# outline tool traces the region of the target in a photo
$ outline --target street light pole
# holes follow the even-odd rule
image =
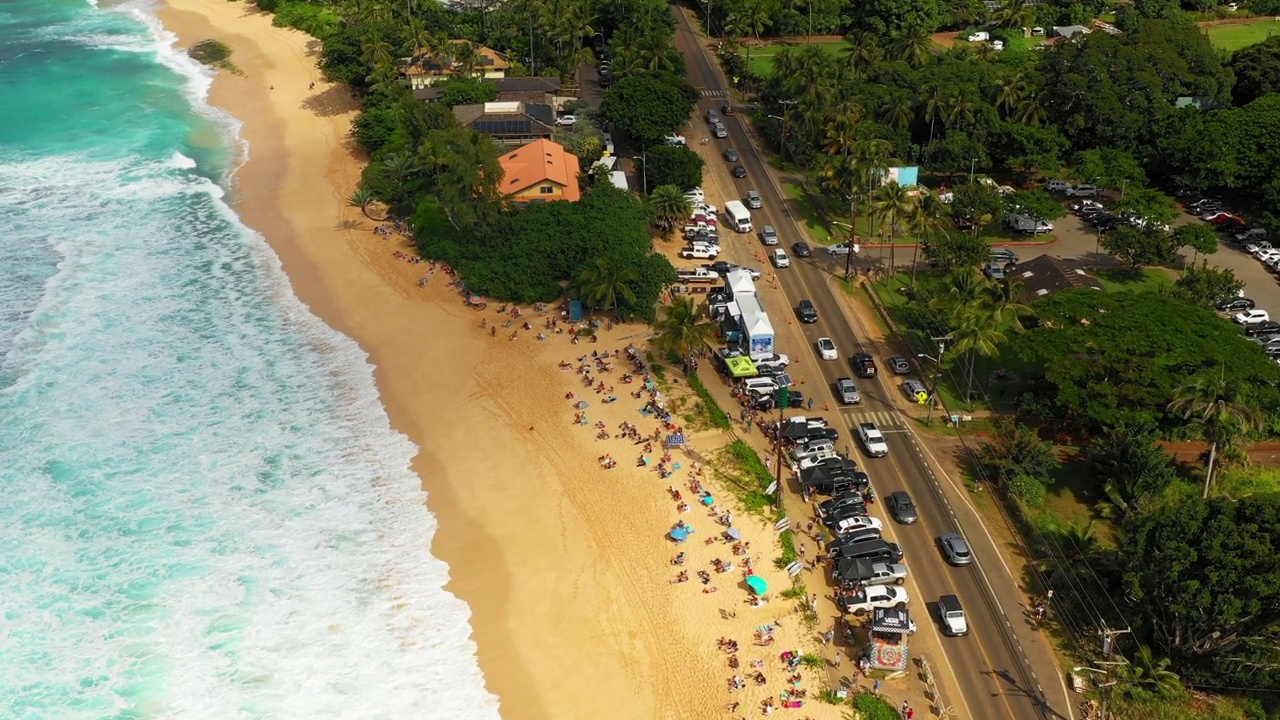
[[[839,225],[848,227],[850,231],[844,271],[844,279],[846,282],[850,281],[852,274],[852,260],[856,243],[856,234],[854,225],[832,220],[832,225]],[[853,212],[852,208],[856,202],[856,199],[851,202],[851,213]]]
[[[646,197],[647,195],[647,151],[640,156],[632,156],[633,161],[640,160],[642,167],[642,176],[643,190]]]
[[[929,396],[929,405],[926,425],[931,426],[934,409],[938,401],[937,399],[938,385],[940,381],[941,367],[942,360],[946,347],[946,343],[952,341],[950,336],[931,338],[938,343],[938,356],[934,357],[924,353],[918,353],[918,357],[929,359],[935,362],[935,370],[932,385],[928,390]]]

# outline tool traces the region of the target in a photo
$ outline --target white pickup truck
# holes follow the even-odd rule
[[[699,267],[690,269],[680,269],[676,271],[677,278],[681,283],[700,282],[714,282],[719,278],[719,274],[706,268]]]
[[[869,585],[852,596],[844,599],[844,607],[846,611],[858,616],[870,613],[874,608],[905,608],[909,599],[907,591],[902,587],[879,585]]]

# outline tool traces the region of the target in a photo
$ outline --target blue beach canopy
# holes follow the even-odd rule
[[[756,595],[763,595],[767,590],[767,584],[765,580],[758,576],[753,575],[746,578],[746,583]]]

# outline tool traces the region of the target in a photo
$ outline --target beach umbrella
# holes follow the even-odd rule
[[[729,528],[727,532],[728,537],[733,540],[739,540],[743,537],[741,531],[735,528]]]
[[[714,504],[714,498],[709,494],[702,496],[701,501],[703,505],[708,506]]]
[[[688,536],[688,532],[683,528],[675,528],[668,533],[672,539],[677,542],[684,542]]]
[[[767,591],[767,584],[765,580],[758,576],[753,575],[746,578],[746,583],[756,595],[764,595]]]

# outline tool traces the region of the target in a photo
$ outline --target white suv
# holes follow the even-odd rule
[[[874,423],[867,422],[858,424],[858,434],[867,454],[872,457],[886,457],[889,451],[887,443],[882,433]]]
[[[1096,197],[1102,193],[1100,189],[1094,186],[1086,184],[1081,184],[1064,190],[1067,197]]]

